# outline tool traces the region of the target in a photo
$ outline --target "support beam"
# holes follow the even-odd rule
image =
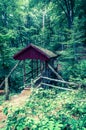
[[[49,84],[45,83],[41,83],[41,85],[44,85],[50,87],[48,86],[59,89],[64,90],[75,91],[73,89],[65,88],[56,86]]]
[[[37,77],[38,75],[38,60],[36,60],[37,64]]]
[[[32,66],[31,64],[32,70],[32,79],[33,77],[33,58],[32,61]]]
[[[51,78],[45,77],[41,77],[41,78],[52,81],[57,82],[58,82],[70,85],[80,86],[80,85],[73,82],[69,82],[61,80]]]
[[[26,77],[26,73],[25,64],[25,59],[23,62],[23,85],[25,86]]]
[[[52,72],[56,75],[59,80],[63,80],[64,82],[64,80],[54,69],[49,63],[48,66]]]

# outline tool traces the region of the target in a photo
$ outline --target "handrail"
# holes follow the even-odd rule
[[[50,87],[61,89],[64,90],[75,91],[72,89],[60,87],[53,85],[45,83],[41,83],[41,85],[51,86]]]
[[[41,73],[33,82],[35,84],[41,77]]]
[[[42,84],[40,83],[36,88],[42,87],[41,86]]]
[[[19,61],[11,70],[7,76],[5,77],[8,78],[9,78],[12,72],[14,71],[21,61]],[[0,89],[5,82],[5,78],[0,85]]]
[[[28,80],[33,79],[34,77],[36,77],[35,75],[37,75],[37,72],[38,72],[39,75],[39,72],[40,72],[40,68],[38,68],[38,70],[37,69],[33,69],[33,74],[32,74],[32,70],[31,70],[30,71],[22,76],[27,76],[27,78],[25,78],[25,82],[27,82]],[[37,70],[37,71],[36,71]]]
[[[45,79],[57,82],[64,83],[66,84],[79,86],[80,85],[72,82],[71,82],[60,80],[47,77],[44,77],[42,76],[43,79]]]

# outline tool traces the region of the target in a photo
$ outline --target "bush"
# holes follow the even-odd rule
[[[26,128],[28,129],[35,130],[74,130],[85,130],[86,128],[86,104],[83,102],[82,102],[78,100],[82,100],[86,95],[83,90],[82,92],[81,90],[71,92],[67,92],[55,93],[55,89],[50,90],[48,89],[34,89],[32,92],[31,96],[28,99],[26,103],[23,107],[19,108],[10,107],[8,110],[7,106],[4,110],[4,112],[7,116],[7,120],[6,122],[7,124],[5,129],[8,130],[12,129],[13,130],[22,130]],[[77,95],[78,93],[78,97]]]

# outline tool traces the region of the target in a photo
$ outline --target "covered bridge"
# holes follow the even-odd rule
[[[23,61],[24,63],[23,70],[24,68],[24,83],[25,85],[29,78],[30,79],[37,77],[39,74],[47,76],[50,76],[50,72],[47,64],[50,64],[53,68],[54,66],[54,62],[57,57],[57,55],[51,51],[35,45],[31,44],[30,45],[22,50],[16,54],[14,55],[14,59],[17,60]],[[28,60],[26,59],[31,59],[31,68],[30,72],[27,73],[25,67],[25,60]]]
[[[42,61],[48,61],[53,58],[56,58],[57,56],[57,55],[53,53],[53,52],[38,46],[31,44],[30,45],[22,50],[16,54],[14,56],[15,61],[16,60],[20,60],[33,59],[37,59],[38,61],[38,59]]]

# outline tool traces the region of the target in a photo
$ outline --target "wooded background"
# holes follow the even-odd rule
[[[82,83],[85,88],[86,84],[86,0],[50,0],[52,1],[46,0],[14,0],[0,0],[0,83],[4,80],[6,76],[10,71],[12,69],[16,62],[13,58],[13,55],[21,49],[25,47],[30,43],[32,43],[51,50],[58,54],[59,56],[57,62],[61,67],[59,68],[59,72],[63,78],[67,81],[73,81],[78,83]],[[10,87],[11,90],[14,90],[19,91],[19,86],[22,86],[22,65],[20,65],[17,69],[11,76],[9,79]],[[27,68],[30,69],[30,68],[27,64]]]

